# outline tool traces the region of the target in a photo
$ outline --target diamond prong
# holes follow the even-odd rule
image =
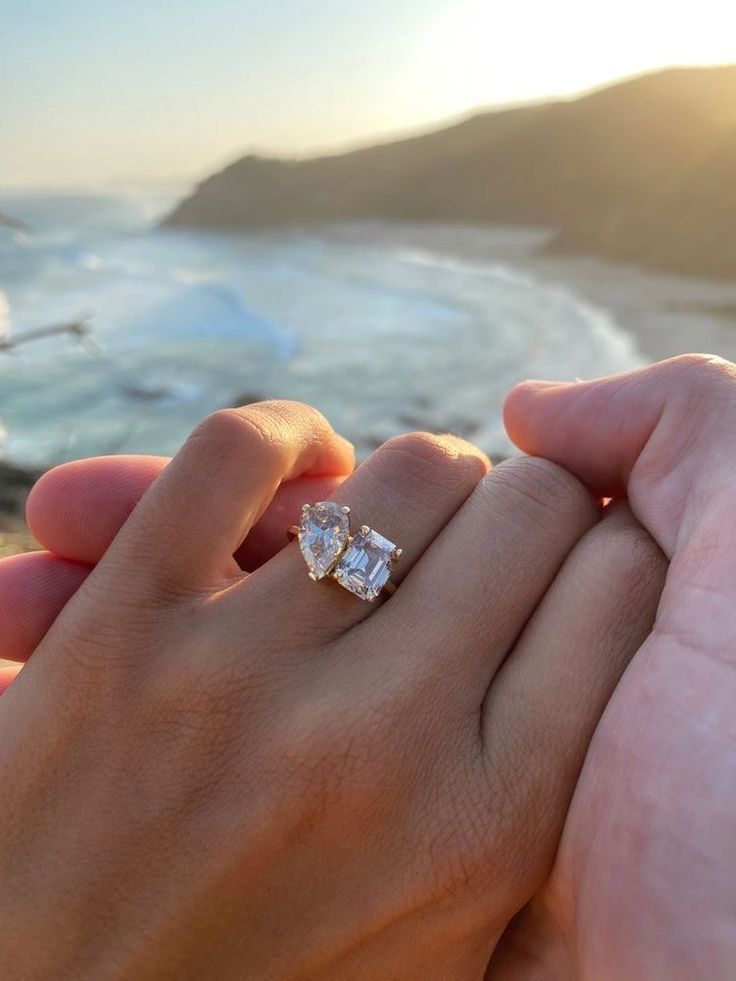
[[[391,554],[392,561],[398,561],[401,557],[403,553],[403,549],[399,547],[395,547]]]
[[[349,506],[343,506],[342,505],[341,510],[343,514],[347,515],[351,513],[351,510]]]
[[[365,525],[361,525],[360,530],[361,535],[366,536],[370,534],[371,530],[369,526],[364,524]]]
[[[302,505],[301,512],[302,514],[306,514],[310,509],[310,505],[306,503]]]

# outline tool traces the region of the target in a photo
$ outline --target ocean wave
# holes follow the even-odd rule
[[[503,263],[482,263],[417,249],[396,249],[396,256],[402,261],[419,266],[474,276],[486,277],[534,289],[538,285],[533,277],[517,268]]]
[[[504,263],[492,262],[486,263],[470,261],[451,256],[413,248],[396,250],[401,260],[418,266],[489,279],[531,291],[546,302],[564,309],[566,307],[588,323],[591,329],[600,336],[603,343],[617,351],[619,357],[632,360],[632,366],[643,362],[634,340],[617,320],[611,311],[582,297],[579,293],[564,285],[546,282],[528,272]],[[564,353],[569,358],[569,352]]]
[[[65,457],[115,451],[171,453],[202,416],[245,393],[248,398],[286,397],[314,403],[367,454],[380,440],[407,428],[457,431],[501,456],[511,451],[500,420],[503,398],[510,385],[531,374],[553,377],[589,376],[629,368],[641,361],[633,343],[609,313],[561,286],[541,282],[509,262],[481,263],[458,256],[378,244],[369,232],[344,241],[274,232],[267,235],[149,234],[137,204],[105,196],[97,205],[90,197],[56,206],[45,225],[42,200],[33,206],[40,231],[33,248],[4,265],[6,295],[0,294],[0,328],[9,329],[11,301],[15,329],[54,321],[83,309],[93,309],[93,332],[102,353],[93,359],[66,338],[21,349],[9,372],[0,359],[0,411],[11,434],[10,450],[26,462],[42,465]]]

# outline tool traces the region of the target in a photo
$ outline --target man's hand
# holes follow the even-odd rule
[[[632,510],[664,550],[671,564],[654,631],[634,658],[599,724],[574,796],[554,870],[547,886],[514,925],[490,966],[489,978],[584,978],[596,981],[731,979],[736,969],[736,438],[736,366],[713,357],[686,356],[618,377],[579,384],[526,383],[513,391],[505,407],[508,432],[523,450],[549,458],[570,470],[599,495],[627,493]]]

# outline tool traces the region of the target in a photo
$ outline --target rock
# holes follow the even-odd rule
[[[29,226],[23,221],[15,218],[4,213],[0,212],[0,225],[5,226],[17,231],[27,232],[30,231]]]
[[[24,514],[26,497],[31,488],[40,475],[39,473],[23,469],[8,463],[0,461],[0,529],[7,531],[15,531],[25,527]]]
[[[231,403],[231,406],[236,408],[267,400],[268,396],[262,393],[253,391],[246,391],[235,396]]]

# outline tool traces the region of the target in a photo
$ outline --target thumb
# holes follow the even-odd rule
[[[734,477],[729,454],[736,432],[736,365],[707,355],[686,355],[622,375],[585,383],[524,382],[511,391],[505,406],[505,423],[511,439],[525,452],[547,458],[567,468],[600,496],[628,495],[632,510],[669,557],[704,517],[706,505],[712,514],[714,501],[733,491]]]

